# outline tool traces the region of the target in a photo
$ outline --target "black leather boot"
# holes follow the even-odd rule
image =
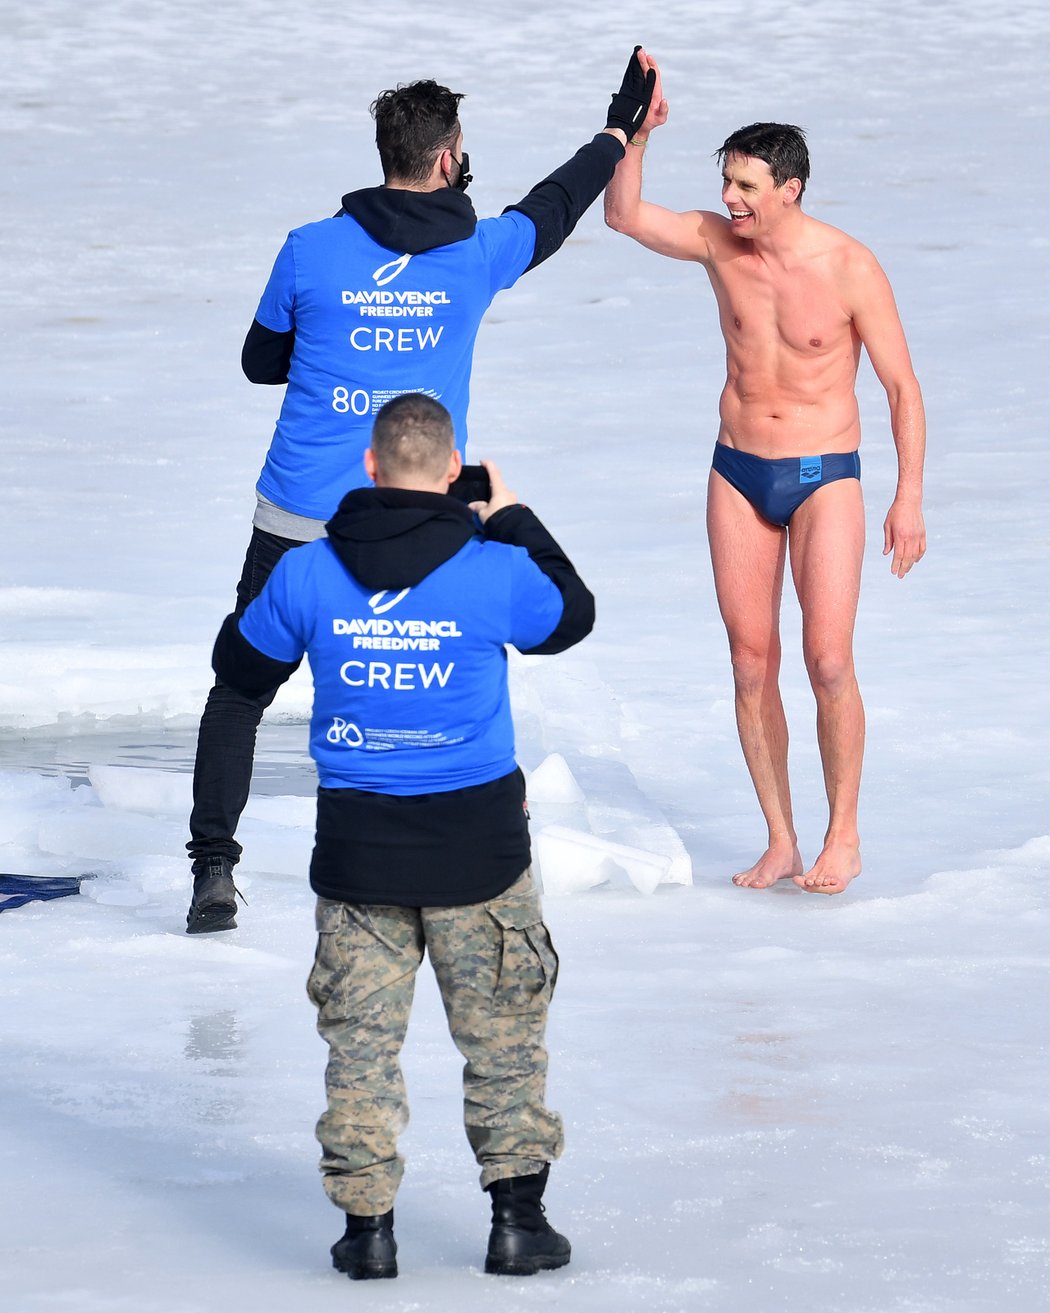
[[[547,1181],[549,1169],[548,1163],[540,1173],[498,1180],[487,1188],[492,1197],[493,1219],[484,1271],[489,1274],[524,1276],[565,1266],[570,1261],[571,1247],[568,1240],[553,1229],[546,1220],[541,1200]]]
[[[392,1278],[398,1275],[396,1259],[397,1246],[393,1233],[393,1209],[382,1215],[370,1216],[347,1215],[346,1233],[332,1247],[331,1252],[334,1267],[354,1280]]]
[[[228,858],[220,856],[196,859],[191,868],[194,878],[192,901],[187,917],[187,934],[206,933],[236,928],[236,891],[232,875],[232,864]]]

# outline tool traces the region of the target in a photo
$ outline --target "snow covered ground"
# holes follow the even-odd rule
[[[12,1313],[210,1313],[235,1301],[246,1309],[531,1310],[751,1313],[1024,1313],[1044,1307],[1050,1272],[1048,1105],[1048,454],[1047,13],[1042,1],[847,4],[847,0],[670,0],[650,17],[581,4],[279,5],[269,0],[195,0],[147,8],[126,0],[7,2],[1,23],[0,186],[6,218],[0,464],[0,870],[95,874],[82,895],[1,916],[0,1288]],[[326,1264],[340,1221],[319,1190],[312,1137],[325,1058],[302,987],[312,950],[306,683],[288,688],[262,738],[258,786],[245,821],[241,928],[223,937],[185,937],[187,773],[214,634],[231,601],[278,395],[240,378],[239,345],[285,230],[334,210],[344,189],[379,181],[367,105],[379,88],[430,75],[468,92],[463,115],[480,213],[499,212],[598,128],[631,46],[640,39],[662,60],[672,117],[647,154],[647,192],[672,207],[719,204],[713,151],[731,128],[762,117],[802,123],[815,158],[807,208],[873,245],[893,281],[929,407],[928,557],[904,583],[891,578],[879,547],[895,471],[883,397],[866,364],[861,379],[870,546],[857,647],[870,724],[863,813],[866,873],[843,899],[735,890],[727,877],[757,855],[761,826],[735,738],[728,664],[707,566],[702,504],[723,354],[703,273],[644,253],[588,215],[566,250],[497,301],[481,334],[474,382],[473,455],[492,455],[566,545],[600,600],[597,633],[565,658],[515,664],[523,764],[538,775],[536,819],[691,863],[694,883],[639,893],[622,869],[605,885],[547,900],[564,967],[551,1027],[552,1101],[567,1118],[568,1150],[551,1179],[550,1217],[575,1243],[565,1273],[496,1285],[481,1274],[487,1211],[459,1125],[458,1064],[425,969],[404,1062],[414,1109],[398,1216],[402,1277],[352,1288]],[[815,853],[824,815],[811,712],[790,601],[785,679],[803,852]]]

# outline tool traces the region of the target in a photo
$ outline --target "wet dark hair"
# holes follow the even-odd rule
[[[421,80],[381,92],[371,106],[371,113],[376,122],[376,143],[379,151],[385,179],[417,183],[425,182],[429,177],[437,154],[444,149],[454,149],[459,132],[458,107],[464,93],[456,93],[432,80]]]
[[[399,477],[421,474],[439,478],[446,468],[455,445],[454,428],[450,414],[440,402],[422,393],[405,393],[390,400],[378,411],[373,426],[371,443],[380,475],[384,482],[396,482]]]
[[[720,163],[724,165],[727,155],[738,154],[763,160],[769,166],[775,186],[780,187],[792,178],[798,178],[801,184],[799,199],[803,193],[810,174],[809,154],[803,130],[795,125],[772,123],[756,123],[741,128],[731,134],[715,154]]]

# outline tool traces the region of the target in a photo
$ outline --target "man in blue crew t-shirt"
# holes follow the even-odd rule
[[[355,1279],[397,1276],[392,1204],[404,1169],[396,1141],[409,1116],[398,1058],[407,1027],[417,969],[426,950],[431,959],[456,1045],[464,1057],[464,1121],[493,1209],[485,1271],[522,1276],[568,1264],[571,1246],[545,1221],[541,1201],[550,1163],[562,1151],[562,1120],[545,1106],[545,1025],[558,966],[532,878],[523,778],[516,764],[507,679],[506,644],[535,655],[561,652],[586,636],[594,621],[593,599],[557,543],[488,463],[492,497],[469,507],[446,494],[461,465],[450,416],[440,402],[406,393],[380,410],[364,463],[376,486],[350,491],[327,526],[327,537],[285,555],[245,613],[228,616],[215,646],[214,667],[221,682],[250,699],[286,680],[307,654],[315,686],[309,745],[319,773],[317,831],[309,878],[317,899],[318,948],[308,987],[330,1053],[326,1076],[328,1106],[318,1125],[325,1190],[346,1216],[346,1233],[332,1248],[334,1266]]]
[[[237,596],[238,613],[258,594],[278,559],[290,548],[319,538],[346,491],[367,482],[362,462],[374,417],[386,400],[413,391],[439,399],[452,416],[458,451],[463,452],[473,348],[480,322],[494,296],[557,251],[612,176],[633,131],[645,118],[654,79],[642,72],[636,51],[608,111],[607,128],[499,217],[478,220],[464,190],[470,178],[458,113],[461,95],[429,80],[382,92],[372,107],[385,184],[346,194],[337,215],[292,231],[279,253],[242,351],[243,370],[253,383],[287,385],[274,435],[257,486],[258,506]],[[236,906],[232,870],[242,851],[234,835],[249,792],[257,727],[273,689],[247,700],[220,681],[210,692],[199,730],[190,825],[194,893],[186,925],[191,934],[234,928]]]

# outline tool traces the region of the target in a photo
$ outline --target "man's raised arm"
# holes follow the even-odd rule
[[[655,74],[655,82],[647,115],[642,124],[629,139],[624,159],[619,163],[605,193],[605,222],[610,228],[633,238],[656,253],[683,260],[705,260],[709,253],[709,242],[701,232],[705,217],[699,210],[680,213],[641,200],[642,159],[650,132],[667,122],[668,104],[662,94],[662,83],[658,66],[643,49],[636,55],[645,74]]]
[[[643,70],[639,62],[640,47],[635,47],[620,88],[612,97],[607,115],[607,126],[568,161],[535,186],[520,202],[506,208],[524,213],[533,223],[536,230],[535,250],[529,269],[534,268],[558,250],[574,229],[581,216],[607,185],[623,155],[625,144],[647,117],[657,73]]]

